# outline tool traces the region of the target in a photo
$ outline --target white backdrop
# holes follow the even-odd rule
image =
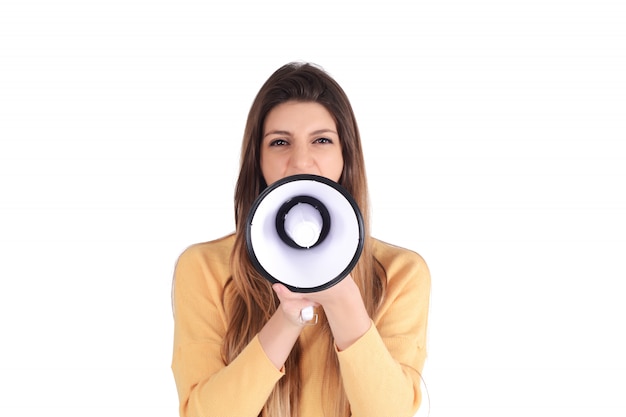
[[[37,416],[52,412],[67,416],[176,416],[177,400],[170,364],[173,325],[169,297],[174,260],[187,245],[225,235],[233,230],[232,199],[240,142],[249,105],[263,81],[278,67],[291,60],[308,60],[324,66],[350,95],[362,131],[371,189],[374,235],[422,254],[430,266],[433,282],[426,379],[432,417],[593,415],[622,416],[626,414],[624,303],[626,228],[626,5],[618,0],[388,1],[367,2],[347,1],[294,2],[93,0],[69,1],[2,0],[0,12],[0,415]]]

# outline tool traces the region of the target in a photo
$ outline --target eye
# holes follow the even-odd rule
[[[283,139],[275,139],[269,143],[269,146],[283,146],[289,144]]]
[[[316,143],[328,144],[333,143],[332,139],[324,137],[322,137],[315,140]]]

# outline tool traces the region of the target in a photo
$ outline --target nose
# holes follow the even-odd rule
[[[304,146],[294,146],[290,160],[290,168],[291,174],[312,173],[311,170],[314,165],[314,160],[313,156],[309,150]]]

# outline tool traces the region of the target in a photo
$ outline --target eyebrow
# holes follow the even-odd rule
[[[285,135],[287,136],[291,135],[291,133],[287,131],[281,130],[273,130],[268,132],[263,136],[266,137],[273,134],[281,135]]]
[[[291,136],[291,132],[282,130],[273,130],[268,132],[263,136],[266,137],[273,134]],[[309,134],[311,136],[317,135],[325,133],[332,133],[336,135],[338,135],[338,133],[333,130],[329,129],[321,129],[314,131]]]

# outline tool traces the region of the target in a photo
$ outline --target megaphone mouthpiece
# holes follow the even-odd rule
[[[322,230],[323,224],[321,216],[317,210],[308,204],[300,203],[292,208],[285,216],[285,230],[287,235],[299,246],[307,249],[316,244],[319,239]]]
[[[291,247],[298,249],[308,249],[321,243],[326,237],[330,229],[330,214],[322,202],[312,196],[300,195],[291,198],[280,207],[276,216],[276,225],[277,233],[284,242]]]

